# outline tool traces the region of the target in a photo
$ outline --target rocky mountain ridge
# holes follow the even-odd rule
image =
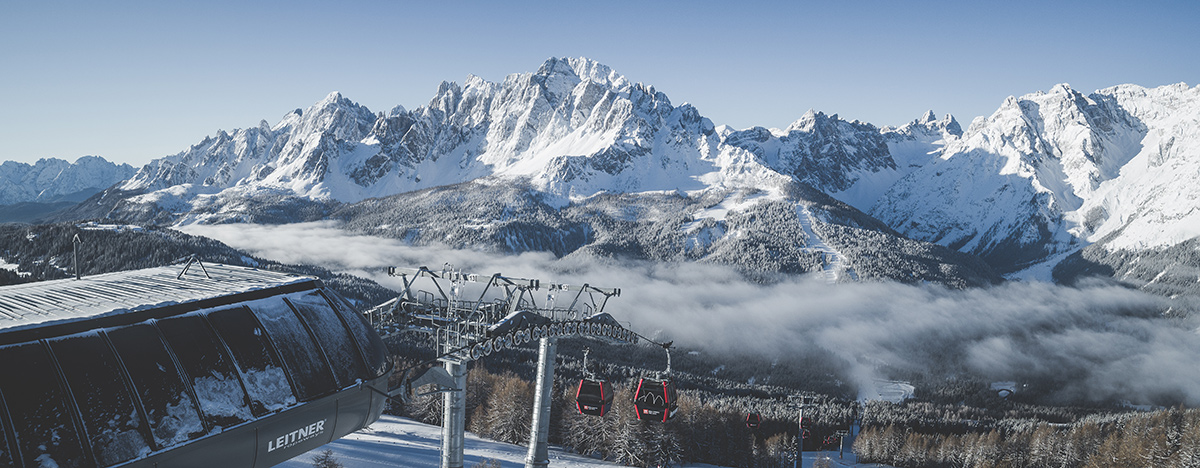
[[[10,205],[20,203],[50,203],[64,201],[80,201],[133,175],[137,170],[128,164],[115,164],[97,156],[83,156],[72,162],[55,158],[42,158],[32,165],[13,161],[0,162],[0,205]]]
[[[882,127],[810,110],[786,129],[716,127],[689,104],[674,105],[661,90],[631,81],[593,60],[549,59],[536,72],[510,75],[498,83],[471,76],[461,84],[445,82],[426,106],[375,113],[334,92],[308,109],[291,111],[276,124],[216,134],[181,153],[151,162],[134,176],[66,216],[76,218],[101,217],[158,224],[301,221],[336,217],[365,230],[406,226],[399,238],[466,245],[475,238],[486,248],[551,250],[563,255],[594,250],[602,226],[658,222],[637,217],[660,209],[613,208],[611,200],[622,198],[681,209],[678,223],[659,226],[617,251],[655,258],[676,257],[727,262],[737,249],[711,248],[731,239],[744,250],[747,230],[729,228],[730,214],[745,213],[761,203],[788,203],[801,216],[787,223],[803,249],[818,244],[817,234],[834,225],[942,246],[983,257],[992,267],[1007,273],[1061,259],[1097,242],[1137,246],[1156,229],[1171,231],[1170,239],[1191,239],[1189,215],[1187,177],[1162,178],[1170,172],[1194,167],[1198,91],[1183,84],[1150,89],[1125,84],[1085,96],[1067,86],[1007,100],[993,116],[977,118],[965,132],[951,115],[940,119],[930,112],[901,127]],[[557,214],[520,228],[517,237],[450,233],[415,212],[389,220],[358,208],[452,190],[480,190],[504,184],[554,211],[595,212],[584,221]],[[465,194],[461,197],[493,208],[488,214],[463,206],[484,230],[516,222],[513,211]],[[678,232],[690,242],[661,244],[665,232]],[[821,242],[831,253],[856,242]],[[912,271],[892,271],[883,277],[922,277]],[[827,217],[820,213],[855,211],[853,216]],[[678,205],[661,194],[675,194],[687,202]],[[681,254],[646,254],[668,248]],[[347,213],[374,220],[370,226]]]
[[[1086,96],[1062,83],[1049,91],[1008,98],[992,116],[977,118],[962,137],[947,142],[939,156],[893,185],[869,212],[907,236],[977,254],[1003,270],[1012,271],[1075,252],[1099,241],[1114,247],[1148,248],[1174,244],[1200,235],[1200,213],[1195,212],[1199,192],[1192,182],[1200,171],[1200,88],[1179,84],[1154,88],[1126,85],[1103,89]]]

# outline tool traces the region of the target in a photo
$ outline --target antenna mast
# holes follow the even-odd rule
[[[75,234],[72,240],[73,248],[73,267],[75,275],[76,280],[81,279],[81,273],[79,269],[78,254],[79,245],[82,244],[82,240],[80,238],[78,234]]]

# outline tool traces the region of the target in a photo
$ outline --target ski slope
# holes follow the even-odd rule
[[[813,216],[807,206],[800,205],[797,209],[798,218],[803,229],[809,240],[808,246],[805,250],[809,252],[815,252],[823,254],[822,264],[823,276],[828,285],[837,283],[843,274],[848,276],[852,281],[857,281],[858,277],[852,268],[848,266],[842,253],[828,245],[820,236],[815,233],[812,227],[813,223]]]
[[[400,417],[384,415],[368,428],[313,450],[277,466],[281,468],[312,468],[312,459],[325,450],[332,450],[335,458],[347,468],[382,468],[387,467],[440,468],[441,428]],[[527,447],[487,440],[467,432],[465,441],[464,466],[469,468],[487,459],[495,459],[505,468],[523,468]],[[550,446],[550,466],[554,468],[616,468],[622,465],[566,452],[560,447]],[[832,468],[867,466],[853,463],[854,455],[847,449],[844,460],[839,460],[837,452],[805,452],[803,468],[811,468],[819,457],[829,457]],[[708,468],[714,465],[690,464],[680,468]]]

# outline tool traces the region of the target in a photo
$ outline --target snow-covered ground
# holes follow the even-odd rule
[[[280,468],[312,468],[311,459],[325,450],[332,450],[335,458],[349,468],[378,468],[389,467],[436,468],[440,467],[441,428],[394,416],[384,415],[367,429],[352,434],[279,465]],[[527,447],[487,440],[467,432],[465,441],[464,466],[471,467],[486,459],[496,459],[506,468],[515,468],[523,466]],[[588,458],[575,454],[564,452],[560,447],[550,447],[551,466],[565,468],[602,467],[617,467],[621,465]]]
[[[368,428],[306,453],[277,466],[281,468],[312,468],[311,460],[325,450],[332,450],[334,457],[347,468],[378,468],[389,467],[438,468],[440,464],[441,428],[394,416],[384,415],[379,420]],[[466,433],[464,466],[469,468],[486,459],[495,459],[505,468],[523,468],[527,447],[488,440]],[[550,449],[550,466],[556,468],[579,468],[600,467],[613,468],[623,466],[614,463],[593,459],[566,452],[562,448],[553,446]],[[868,466],[853,464],[854,455],[847,450],[845,459],[839,460],[837,452],[804,452],[804,468],[812,467],[818,458],[829,457],[833,467]],[[712,465],[692,464],[684,467],[701,468],[712,467]]]
[[[102,230],[120,232],[128,230],[131,231],[139,232],[143,230],[143,226],[124,224],[103,224],[92,221],[93,222],[88,222],[77,224],[77,227],[83,230]]]
[[[873,380],[874,385],[868,385],[861,387],[859,395],[859,401],[871,401],[878,400],[887,401],[893,403],[900,403],[906,400],[914,397],[915,387],[908,382],[885,380]]]
[[[0,269],[8,270],[18,274],[19,276],[23,277],[27,277],[31,275],[31,273],[19,271],[19,264],[9,263],[1,257],[0,259]]]

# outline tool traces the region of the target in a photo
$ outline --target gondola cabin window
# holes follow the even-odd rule
[[[8,444],[9,437],[12,433],[11,430],[8,426],[7,419],[0,412],[0,466],[15,466],[12,456],[13,456],[11,449]],[[4,407],[2,396],[0,394],[0,408]]]
[[[322,351],[298,316],[288,304],[279,298],[250,303],[250,307],[265,329],[279,354],[296,387],[296,393],[301,401],[309,401],[315,398],[335,391],[335,383]]]
[[[121,359],[145,410],[152,436],[159,447],[169,447],[202,436],[205,432],[197,407],[175,363],[156,329],[148,323],[143,323],[107,331],[109,338]]]
[[[363,315],[354,312],[336,301],[330,301],[333,308],[344,321],[350,330],[364,358],[369,371],[369,377],[373,378],[384,374],[388,368],[387,356],[386,352],[387,348],[380,337],[372,328]]]
[[[337,379],[339,389],[354,384],[358,379],[366,377],[368,373],[361,354],[343,320],[335,313],[322,295],[314,291],[308,294],[288,296],[286,300],[295,309],[308,325],[317,341],[322,344],[322,348]]]
[[[278,358],[268,339],[265,331],[249,310],[245,306],[212,312],[207,316],[220,336],[228,346],[241,372],[241,376],[251,400],[251,410],[256,417],[297,404],[297,398]]]
[[[95,332],[57,339],[49,342],[82,417],[87,440],[92,449],[98,465],[106,467],[147,455],[152,450],[145,436],[144,423],[138,413],[115,355],[109,347],[104,337]]]
[[[89,468],[95,465],[85,455],[77,429],[70,415],[74,410],[68,403],[67,395],[58,377],[56,368],[47,351],[40,342],[0,348],[0,375],[21,377],[17,379],[1,379],[0,386],[13,426],[20,429],[14,433],[24,466],[57,466],[61,468]]]
[[[231,361],[217,337],[200,315],[188,315],[158,321],[158,326],[180,362],[195,391],[202,414],[212,427],[228,428],[253,418],[248,399]]]

